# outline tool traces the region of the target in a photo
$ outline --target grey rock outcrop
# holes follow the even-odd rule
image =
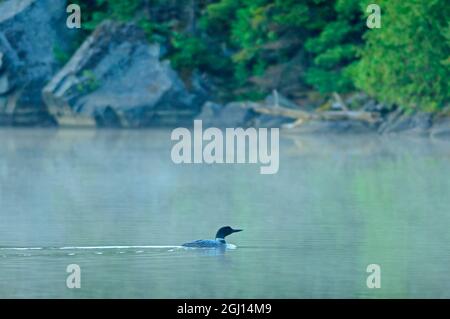
[[[308,134],[320,135],[333,134],[376,134],[376,126],[372,125],[359,121],[346,120],[332,121],[328,121],[324,120],[318,121],[312,120],[314,121],[309,121],[301,125],[295,127],[289,130],[291,133]]]
[[[126,127],[171,126],[191,122],[200,110],[201,100],[198,96],[189,93],[182,81],[166,60],[161,63],[159,46],[149,44],[143,31],[132,24],[122,24],[105,21],[85,41],[64,68],[57,73],[43,90],[43,96],[49,110],[60,126],[93,126]]]
[[[436,119],[430,131],[430,135],[433,137],[438,138],[450,138],[450,117],[446,117],[442,118]]]
[[[384,134],[401,133],[405,133],[413,135],[428,135],[430,129],[433,124],[433,118],[432,114],[419,112],[412,114],[405,113],[402,109],[397,109],[397,110],[388,114],[386,118],[378,129],[379,133]]]
[[[7,0],[0,2],[0,124],[7,125],[44,125],[52,122],[41,97],[42,89],[56,71],[58,63],[53,53],[56,48],[64,50],[71,38],[76,32],[67,28],[65,23],[66,17],[66,0]]]
[[[245,102],[233,102],[223,105],[208,101],[202,106],[202,111],[197,118],[198,119],[202,120],[205,126],[218,127],[224,128],[229,127],[264,127],[268,128],[273,127],[280,127],[284,124],[293,122],[293,119],[280,116],[276,116],[268,114],[259,114],[244,106]],[[273,107],[280,106],[293,109],[297,109],[300,107],[282,95],[277,93],[276,97],[272,94],[268,96],[263,103],[266,106],[271,108]]]
[[[223,105],[211,102],[206,102],[202,108],[202,112],[197,116],[196,120],[202,120],[203,126],[208,127],[217,127],[221,128],[236,127],[245,127],[250,125],[255,115],[252,111],[249,110],[242,107],[240,102],[234,102]]]

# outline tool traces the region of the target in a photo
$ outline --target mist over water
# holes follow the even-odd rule
[[[190,298],[283,298],[450,297],[450,249],[450,200],[450,142],[402,137],[356,136],[293,137],[280,134],[280,169],[276,175],[259,175],[259,165],[249,164],[217,165],[176,165],[171,160],[170,130],[115,131],[111,130],[41,130],[1,129],[0,135],[0,298],[77,298],[117,297]],[[218,227],[228,225],[245,230],[226,239],[238,249],[224,251],[181,249],[176,246],[191,240],[213,238]],[[368,289],[366,267],[370,264],[380,264],[382,271],[382,289]],[[79,264],[82,272],[81,289],[68,289],[66,267],[70,264]]]

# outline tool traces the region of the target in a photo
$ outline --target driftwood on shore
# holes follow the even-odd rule
[[[341,111],[328,111],[308,112],[303,110],[287,108],[279,105],[269,106],[264,104],[252,102],[244,102],[240,105],[244,108],[250,109],[257,113],[290,118],[295,119],[295,122],[286,127],[293,127],[298,126],[308,121],[340,121],[347,120],[364,122],[368,124],[374,124],[378,122],[380,118],[378,113],[363,111],[355,111],[344,109]]]

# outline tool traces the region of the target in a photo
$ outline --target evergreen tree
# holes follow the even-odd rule
[[[449,102],[449,89],[448,84],[450,73],[449,65],[450,45],[450,35],[448,18],[450,14],[450,7],[447,0],[410,0],[406,1],[394,0],[380,0],[382,23],[382,28],[367,31],[365,38],[366,42],[361,59],[354,73],[354,78],[357,86],[363,90],[383,101],[397,104],[403,107],[433,111],[440,109]]]
[[[306,80],[317,90],[323,93],[332,92],[338,92],[343,93],[354,90],[353,81],[351,75],[351,71],[357,60],[357,55],[358,49],[362,44],[362,36],[364,31],[365,25],[360,7],[360,0],[337,0],[334,5],[333,19],[324,24],[322,30],[318,36],[309,38],[305,45],[306,50],[312,53],[314,57],[312,65],[308,69],[306,76]]]

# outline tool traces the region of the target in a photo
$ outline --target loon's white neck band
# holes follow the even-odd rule
[[[217,238],[214,240],[221,242],[221,243],[225,243],[225,239],[223,238]]]

